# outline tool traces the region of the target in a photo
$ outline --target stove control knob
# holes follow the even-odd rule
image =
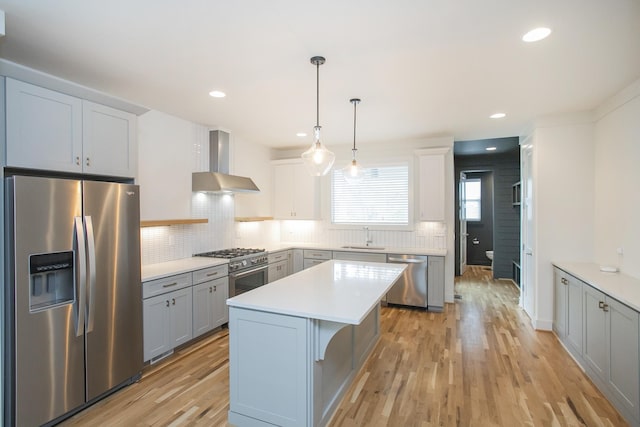
[[[242,266],[245,267],[247,266],[247,260],[242,260]]]
[[[256,263],[258,260],[254,258],[255,259],[251,259],[251,263],[253,264],[257,264]]]

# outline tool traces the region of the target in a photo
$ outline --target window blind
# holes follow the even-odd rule
[[[359,184],[349,184],[344,178],[342,170],[333,170],[332,177],[331,210],[333,224],[372,224],[407,225],[409,221],[409,171],[408,164],[402,165],[386,166],[366,168],[364,172],[364,179]]]

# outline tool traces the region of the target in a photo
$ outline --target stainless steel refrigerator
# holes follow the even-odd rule
[[[6,273],[5,284],[6,323],[5,360],[5,425],[26,426],[41,425],[70,414],[110,392],[139,378],[143,362],[139,211],[139,188],[135,185],[94,181],[23,176],[5,178]]]

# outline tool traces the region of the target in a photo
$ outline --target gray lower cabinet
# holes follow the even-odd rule
[[[270,283],[283,278],[288,275],[288,260],[284,260],[271,264],[269,264],[267,273],[268,275],[268,282]]]
[[[555,296],[553,329],[560,338],[566,343],[569,350],[575,356],[583,356],[583,282],[561,270],[556,268],[554,271],[554,294]]]
[[[306,248],[303,252],[303,269],[306,269],[326,261],[332,259],[332,251],[328,250],[308,250]]]
[[[636,422],[640,421],[640,406],[639,331],[639,317],[636,311],[601,292],[585,284],[585,347],[584,358],[588,372],[596,376],[595,381],[626,418],[632,417]]]
[[[150,360],[192,339],[192,287],[180,289],[143,300],[144,348],[144,361]]]
[[[214,329],[228,322],[228,309],[225,302],[228,298],[228,292],[229,286],[227,277],[224,277],[202,283],[193,286],[193,336],[194,338]]]
[[[445,274],[444,272],[445,268],[444,257],[436,256],[428,256],[427,283],[427,300],[428,310],[441,311],[444,309],[445,295],[445,288],[444,284],[445,280]]]
[[[554,271],[555,300],[553,328],[559,338],[602,392],[632,425],[640,425],[640,354],[639,329],[640,315],[636,311],[606,294],[556,267]]]
[[[268,264],[267,279],[269,283],[283,278],[290,274],[290,264],[289,260],[291,251],[286,250],[272,253],[269,253],[268,258]]]

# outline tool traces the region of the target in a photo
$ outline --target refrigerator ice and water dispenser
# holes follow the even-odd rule
[[[39,311],[74,302],[74,255],[73,251],[30,255],[29,258],[30,280],[30,285],[29,300],[31,312]]]

